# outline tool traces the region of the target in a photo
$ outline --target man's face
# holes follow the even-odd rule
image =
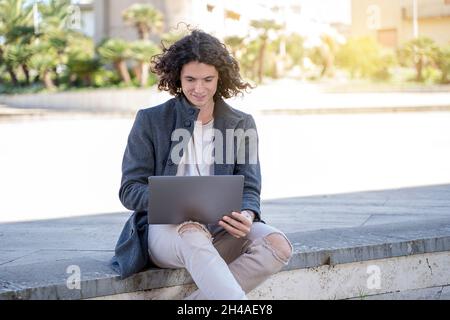
[[[213,98],[216,92],[218,80],[218,72],[214,66],[195,61],[191,61],[183,66],[180,74],[182,90],[184,94],[191,104],[200,108],[207,107],[211,107],[215,104]]]

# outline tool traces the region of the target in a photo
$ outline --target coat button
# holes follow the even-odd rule
[[[174,164],[172,160],[170,158],[167,162],[167,163],[169,166],[173,166]]]
[[[190,109],[189,112],[190,115],[194,115],[195,114],[195,110],[194,109]]]
[[[184,126],[187,127],[191,127],[191,121],[190,120],[186,120],[184,123]]]

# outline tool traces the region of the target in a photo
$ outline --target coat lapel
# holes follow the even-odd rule
[[[232,175],[234,170],[234,163],[227,163],[227,144],[226,137],[227,129],[231,129],[235,130],[238,124],[242,117],[233,111],[230,106],[225,103],[223,99],[220,98],[216,103],[214,113],[214,128],[217,129],[215,133],[215,150],[219,150],[219,147],[222,151],[222,154],[215,152],[216,159],[214,165],[214,175]],[[233,150],[234,158],[236,158],[236,150]],[[236,149],[236,147],[233,142],[233,148]],[[221,137],[217,137],[218,134]]]

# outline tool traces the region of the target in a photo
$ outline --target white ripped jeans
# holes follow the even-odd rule
[[[246,299],[246,294],[255,288],[272,275],[281,270],[283,266],[287,264],[292,254],[292,245],[281,231],[269,225],[259,222],[254,222],[250,232],[245,238],[237,239],[223,229],[212,235],[205,226],[194,222],[189,222],[197,225],[197,228],[181,228],[186,224],[178,225],[149,225],[148,240],[150,258],[155,265],[162,268],[186,268],[199,289],[185,299],[241,300]],[[282,255],[266,238],[272,234],[279,234],[286,240],[291,249],[291,254],[287,257]]]

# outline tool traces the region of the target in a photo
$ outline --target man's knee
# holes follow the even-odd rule
[[[275,252],[282,260],[287,261],[291,258],[292,254],[293,254],[291,245],[288,241],[282,234],[276,233],[272,233],[265,237],[265,239],[267,243]]]
[[[181,238],[185,233],[189,232],[201,233],[208,237],[210,239],[211,239],[211,235],[209,231],[207,230],[205,226],[197,222],[188,221],[180,225],[179,226],[177,230]]]

